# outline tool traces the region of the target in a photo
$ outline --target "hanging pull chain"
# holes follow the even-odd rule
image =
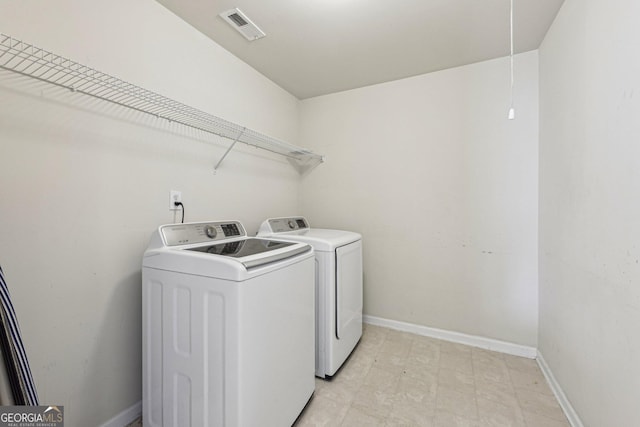
[[[514,84],[514,52],[513,29],[513,0],[510,0],[510,106],[508,114],[508,119],[511,120],[515,119],[514,96],[513,98]]]

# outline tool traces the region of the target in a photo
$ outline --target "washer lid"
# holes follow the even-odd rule
[[[248,238],[246,239],[203,246],[187,248],[185,250],[236,258],[247,268],[251,268],[260,265],[265,264],[293,256],[308,250],[306,247],[292,247],[296,243],[254,238]],[[286,251],[278,251],[278,253],[267,253],[289,247]],[[259,253],[262,256],[256,257]]]
[[[287,242],[246,237],[246,232],[240,223],[236,221],[172,224],[159,227],[153,235],[143,259],[143,267],[153,268],[170,271],[239,281],[277,269],[305,258],[314,256],[312,246],[299,242]]]

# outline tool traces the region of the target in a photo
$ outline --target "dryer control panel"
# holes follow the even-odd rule
[[[289,217],[287,218],[276,218],[267,220],[270,228],[271,228],[271,232],[277,233],[282,232],[286,232],[305,229],[308,229],[309,227],[308,223],[305,218],[301,217]]]
[[[175,246],[225,240],[240,237],[246,237],[246,231],[240,222],[236,221],[225,221],[221,222],[210,222],[194,223],[163,225],[160,229],[160,233],[166,246]]]

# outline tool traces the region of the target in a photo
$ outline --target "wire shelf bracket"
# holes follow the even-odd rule
[[[301,175],[324,161],[324,156],[268,136],[176,101],[50,52],[4,34],[0,33],[0,68],[82,94],[115,104],[202,131],[232,140],[233,142],[214,167],[214,174],[234,146],[239,142],[284,156],[296,169]]]
[[[231,145],[230,145],[222,156],[214,167],[214,174],[217,173],[218,168],[229,153],[233,148],[240,138],[246,129],[247,128],[243,128],[238,135],[233,141]]]

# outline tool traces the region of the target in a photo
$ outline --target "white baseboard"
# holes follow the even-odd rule
[[[142,415],[142,401],[140,401],[118,414],[100,426],[101,427],[124,427],[134,421]]]
[[[560,386],[546,362],[542,354],[538,351],[536,359],[552,391],[556,397],[569,422],[572,427],[584,427],[584,425]]]
[[[367,315],[363,315],[363,321],[370,324],[430,337],[461,344],[512,355],[535,359],[538,353],[536,348],[497,340],[434,328],[398,321]]]

